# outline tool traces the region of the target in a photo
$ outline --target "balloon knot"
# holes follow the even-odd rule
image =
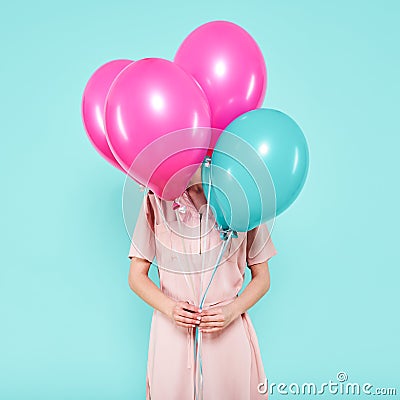
[[[237,238],[238,236],[237,231],[230,229],[232,228],[228,228],[224,229],[221,225],[220,227],[216,222],[216,228],[219,232],[220,234],[220,238],[223,240],[227,240],[230,234],[232,235],[232,238]]]

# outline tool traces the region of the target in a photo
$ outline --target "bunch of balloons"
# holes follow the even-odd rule
[[[201,166],[203,186],[220,227],[237,231],[247,231],[281,213],[293,203],[304,185],[308,169],[308,150],[306,140],[299,126],[287,115],[277,110],[262,108],[267,86],[267,71],[262,52],[250,34],[238,25],[228,21],[213,21],[196,28],[180,45],[172,61],[160,58],[146,58],[135,61],[126,59],[110,61],[98,68],[90,78],[84,90],[82,102],[82,116],[86,132],[92,144],[105,159],[137,182],[165,200],[174,200],[183,193],[196,170]]]

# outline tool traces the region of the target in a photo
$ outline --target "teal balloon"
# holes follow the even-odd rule
[[[224,131],[221,135],[213,152],[211,163],[211,184],[216,203],[229,227],[236,231],[245,232],[274,217],[276,208],[275,191],[271,176],[262,158],[258,156],[257,151],[247,142],[238,136],[230,132]]]
[[[230,123],[221,134],[214,148],[211,159],[211,178],[214,200],[229,227],[234,230],[244,232],[274,218],[283,212],[295,201],[303,187],[307,176],[309,164],[309,152],[305,136],[296,122],[284,113],[273,109],[259,108],[243,114]]]

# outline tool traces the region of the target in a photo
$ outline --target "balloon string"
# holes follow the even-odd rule
[[[201,349],[202,337],[198,335],[197,326],[196,328],[196,339],[194,343],[194,349],[195,371],[194,378],[195,398],[201,400],[203,399],[203,384],[202,367],[201,356],[199,360],[198,353],[201,355]],[[203,247],[206,251],[202,257],[202,263],[200,279],[200,288],[198,302],[200,305],[203,289],[203,285],[204,265],[207,252],[207,243],[206,239],[207,237],[208,231],[209,209],[211,189],[211,174],[209,170],[208,179],[208,189],[206,198],[207,202],[206,215],[206,226],[203,244]],[[205,167],[210,168],[210,164],[211,158],[207,156],[203,162],[208,163]],[[199,393],[195,388],[199,387]],[[200,363],[199,366],[197,362],[198,358]],[[200,242],[202,241],[201,234],[200,236]],[[197,381],[198,377],[200,378],[200,382]],[[197,372],[200,367],[199,374]]]
[[[206,157],[205,161],[206,165],[205,168],[209,168],[210,169],[208,175],[208,188],[207,195],[206,222],[206,231],[205,229],[206,234],[204,237],[204,244],[203,248],[206,248],[206,236],[208,233],[208,227],[209,211],[209,207],[211,192],[211,159],[210,157]],[[200,285],[199,302],[200,304],[200,300],[203,289],[203,283],[204,267],[205,257],[203,254],[202,261],[202,265],[201,276]],[[201,241],[201,236],[200,239]]]
[[[198,330],[198,325],[196,325],[195,330],[195,342],[194,349],[196,370],[195,387],[195,396],[198,400],[198,390],[201,396],[199,400],[202,400],[203,396],[203,384],[202,361],[201,347],[202,341],[202,332]],[[200,310],[202,309],[208,290],[214,277],[216,271],[220,263],[220,261],[226,249],[228,244],[232,237],[233,231],[230,229],[228,237],[223,243],[221,247],[219,255],[211,277],[199,306]]]
[[[183,274],[188,285],[191,289],[193,293],[194,299],[196,298],[194,286],[192,279],[188,280],[187,273],[186,274],[183,267],[183,263],[181,263],[180,255],[179,254],[179,250],[177,250],[178,260],[178,262],[181,268]],[[156,202],[163,220],[165,224],[172,234],[172,230],[166,220],[161,207],[159,203],[159,201],[156,195],[155,196]],[[178,223],[180,223],[179,216],[180,215],[177,215]],[[181,238],[183,241],[182,237]]]
[[[220,261],[224,253],[229,242],[232,237],[233,232],[231,229],[229,232],[228,238],[225,240],[224,241],[221,247],[219,255],[215,266],[211,277],[206,289],[206,290],[200,303],[199,307],[202,308],[208,290],[215,274],[218,267],[220,263]]]

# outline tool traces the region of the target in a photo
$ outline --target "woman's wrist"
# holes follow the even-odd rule
[[[245,312],[246,311],[242,309],[239,299],[239,297],[236,297],[235,300],[228,304],[230,307],[233,315],[233,319],[235,319]]]
[[[176,301],[166,295],[165,296],[165,300],[166,298],[165,304],[162,311],[164,315],[166,315],[168,318],[173,319],[173,311],[176,304]]]

